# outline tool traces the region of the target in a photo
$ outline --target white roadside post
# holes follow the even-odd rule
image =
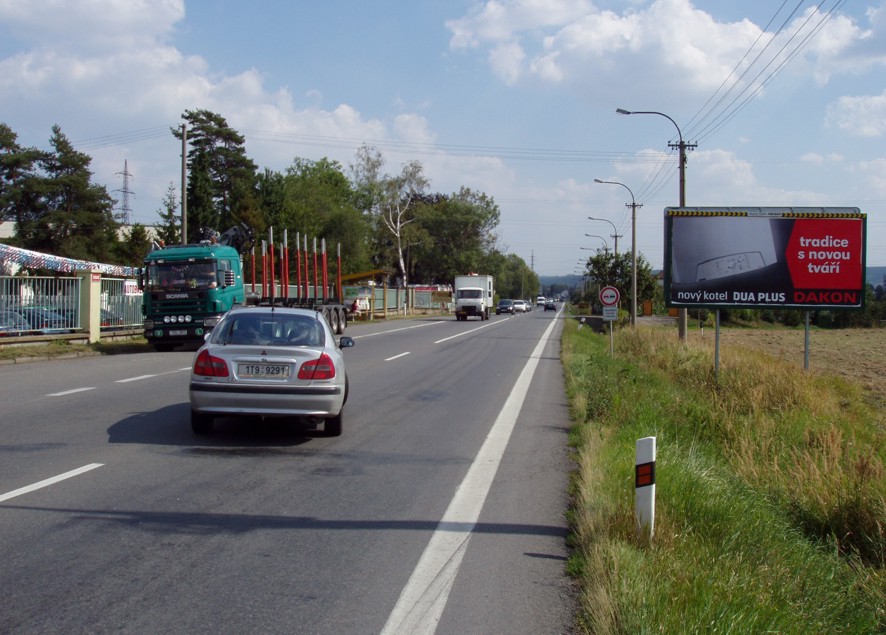
[[[654,533],[655,495],[655,472],[656,450],[656,437],[648,437],[636,440],[635,481],[635,511],[639,536],[651,539]]]

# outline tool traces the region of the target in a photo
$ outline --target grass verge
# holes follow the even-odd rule
[[[841,379],[797,371],[796,366],[758,351],[733,349],[721,366],[719,381],[714,376],[711,350],[704,345],[681,344],[671,329],[641,328],[618,333],[616,357],[608,356],[608,340],[569,321],[564,331],[562,354],[574,426],[572,437],[578,464],[573,483],[573,555],[568,567],[582,587],[580,626],[589,633],[709,632],[866,633],[886,632],[886,430],[882,415],[860,396],[858,387]],[[649,541],[638,538],[633,515],[633,459],[636,438],[657,436],[656,535]]]
[[[153,348],[142,338],[132,338],[134,339],[91,344],[80,344],[61,339],[52,341],[47,343],[9,346],[0,346],[0,361],[7,362],[18,360],[55,358],[68,356],[87,355],[107,355],[152,352]]]

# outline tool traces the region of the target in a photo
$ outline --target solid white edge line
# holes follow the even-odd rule
[[[410,354],[410,352],[406,352],[399,354],[392,357],[387,358],[383,361],[392,361]]]
[[[433,633],[438,625],[472,533],[475,527],[526,396],[543,350],[557,321],[553,319],[530,356],[481,448],[457,490],[381,631],[382,635],[409,633]]]
[[[20,488],[16,490],[0,495],[0,502],[37,490],[84,473],[103,466],[104,464],[93,463],[57,476],[49,478],[34,484]]]

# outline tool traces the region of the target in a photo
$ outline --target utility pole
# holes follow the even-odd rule
[[[182,238],[182,245],[187,245],[187,175],[186,171],[187,163],[187,131],[186,124],[182,124],[182,142],[181,165],[181,184]]]
[[[686,207],[686,180],[685,173],[687,161],[686,150],[697,148],[697,143],[688,143],[683,140],[679,126],[677,126],[679,141],[677,144],[669,143],[669,147],[679,149],[679,204],[681,208]],[[685,342],[688,338],[688,312],[686,308],[680,308],[678,311],[678,337]]]

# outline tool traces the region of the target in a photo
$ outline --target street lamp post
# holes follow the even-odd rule
[[[597,235],[587,234],[586,232],[585,236],[587,237],[598,238],[603,241],[605,250],[608,251],[608,244],[605,238],[601,236]],[[587,249],[585,248],[581,247],[583,248],[581,249]]]
[[[618,253],[617,246],[619,237],[622,237],[622,235],[617,234],[617,230],[615,224],[611,221],[607,219],[597,218],[588,216],[588,219],[591,220],[601,221],[609,223],[613,229],[613,233],[612,237],[614,240],[614,253],[617,258]]]
[[[594,182],[604,184],[612,184],[619,185],[627,189],[631,196],[631,203],[625,205],[631,207],[632,211],[632,245],[631,268],[631,298],[630,321],[632,327],[636,326],[637,308],[637,287],[636,254],[636,211],[638,207],[642,207],[642,204],[637,204],[632,191],[628,186],[620,182],[602,180],[595,177]]]
[[[679,149],[679,207],[685,207],[685,169],[687,161],[686,156],[686,150],[695,148],[698,145],[694,143],[688,143],[683,140],[682,133],[676,122],[669,116],[664,113],[656,111],[630,111],[617,107],[616,112],[623,115],[642,114],[649,114],[662,116],[669,120],[676,127],[678,134],[679,144],[668,143],[669,147]],[[678,310],[678,330],[679,336],[684,342],[687,338],[688,325],[687,310],[684,308]]]

